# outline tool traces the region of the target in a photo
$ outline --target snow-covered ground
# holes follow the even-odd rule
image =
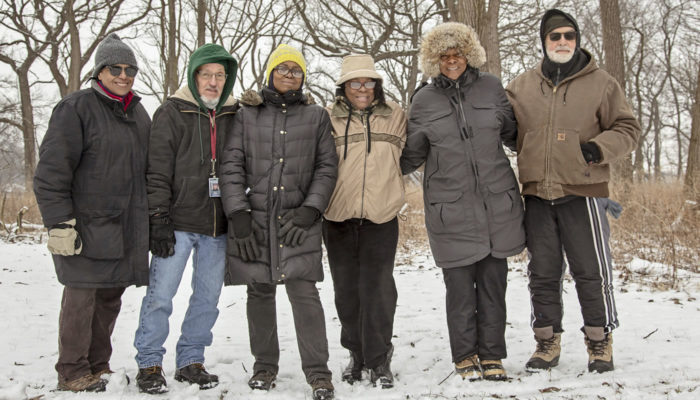
[[[507,294],[508,314],[507,340],[509,355],[504,364],[511,378],[509,382],[469,382],[453,375],[444,310],[444,286],[440,270],[436,268],[428,251],[419,251],[414,255],[399,257],[410,262],[398,265],[395,272],[399,295],[395,326],[393,370],[396,376],[396,387],[386,390],[372,387],[367,380],[353,386],[340,382],[340,373],[347,361],[347,353],[339,344],[339,324],[334,306],[331,276],[319,285],[327,322],[331,369],[338,399],[484,399],[488,398],[547,399],[700,399],[700,311],[698,275],[687,276],[686,290],[661,292],[634,285],[616,285],[616,296],[621,326],[614,334],[615,372],[600,375],[586,372],[587,356],[580,327],[582,323],[573,283],[568,281],[565,287],[565,328],[560,365],[552,372],[530,375],[522,368],[535,347],[528,321],[530,311],[524,263],[512,263]],[[220,315],[214,330],[214,343],[207,351],[206,368],[220,376],[221,385],[206,391],[174,381],[174,348],[189,295],[189,267],[176,298],[164,366],[170,391],[161,397],[140,394],[133,381],[137,371],[132,343],[144,288],[128,288],[123,298],[123,306],[113,336],[114,351],[111,366],[116,371],[104,394],[75,394],[56,391],[57,323],[62,286],[56,280],[53,265],[45,245],[0,243],[0,291],[3,323],[0,332],[0,399],[153,399],[310,399],[310,391],[301,370],[289,303],[283,290],[278,291],[278,321],[281,350],[280,371],[276,388],[267,393],[250,391],[247,384],[253,361],[249,351],[245,307],[245,290],[241,287],[225,287],[220,301]],[[124,373],[132,379],[127,386]]]

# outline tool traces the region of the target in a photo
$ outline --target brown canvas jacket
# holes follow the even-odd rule
[[[377,105],[369,115],[369,126],[371,130],[371,146],[368,152],[367,133],[368,113],[354,109],[348,126],[349,107],[340,99],[327,109],[330,116],[335,144],[339,160],[337,183],[324,216],[329,220],[339,222],[354,218],[364,218],[378,224],[387,222],[395,218],[405,202],[405,190],[399,162],[406,136],[406,114],[398,104],[391,102]],[[347,155],[345,159],[345,137],[347,125]]]
[[[523,186],[523,195],[534,195],[550,201],[569,195],[596,197],[607,197],[611,164],[635,149],[640,132],[640,126],[625,98],[624,92],[614,78],[598,67],[594,59],[590,56],[590,63],[580,71],[555,86],[541,73],[541,64],[517,77],[507,87],[506,92],[514,110],[518,128],[517,144],[519,179]],[[586,164],[579,145],[589,141],[595,143],[600,149],[602,158],[599,164]]]

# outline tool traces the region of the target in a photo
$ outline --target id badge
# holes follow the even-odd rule
[[[216,197],[221,197],[221,194],[219,185],[219,181],[218,177],[211,177],[213,178],[209,178],[209,196],[213,198]]]

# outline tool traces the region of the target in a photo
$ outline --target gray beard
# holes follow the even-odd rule
[[[570,53],[566,54],[559,54],[554,51],[547,50],[547,55],[550,60],[556,63],[564,64],[571,60],[574,54],[573,50]]]
[[[220,98],[212,99],[206,98],[208,97],[201,96],[202,103],[208,108],[211,109],[215,109],[219,102]]]

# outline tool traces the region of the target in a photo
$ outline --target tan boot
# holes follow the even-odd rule
[[[475,354],[455,364],[455,370],[463,379],[467,379],[471,381],[481,380],[483,376],[480,366],[478,356]]]
[[[481,368],[483,372],[483,378],[487,380],[498,381],[504,381],[508,379],[504,368],[501,360],[481,360]]]
[[[536,350],[526,364],[526,371],[531,372],[537,372],[549,369],[558,365],[561,349],[561,333],[554,333],[552,327],[547,327],[545,328],[535,328]]]
[[[58,389],[62,391],[83,392],[102,392],[106,390],[107,381],[92,374],[88,374],[79,378],[71,380],[66,380],[59,378]]]
[[[612,347],[613,340],[612,333],[605,334],[602,327],[589,327],[587,326],[583,328],[586,335],[584,339],[589,356],[588,367],[589,372],[594,372],[601,373],[614,370]]]

